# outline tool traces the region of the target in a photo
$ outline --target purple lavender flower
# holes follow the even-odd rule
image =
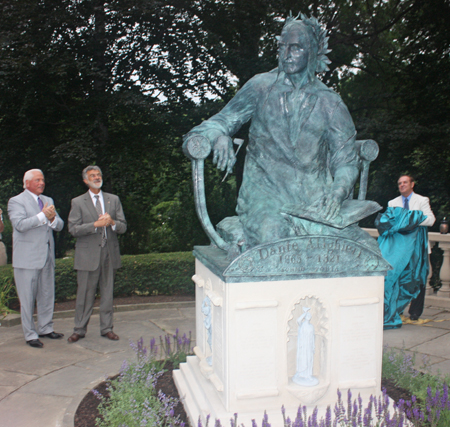
[[[237,427],[237,418],[238,414],[236,413],[234,413],[234,418],[230,418],[230,423],[231,427]]]
[[[102,401],[103,401],[104,397],[98,390],[95,389],[91,390],[91,391],[97,399],[98,399]]]

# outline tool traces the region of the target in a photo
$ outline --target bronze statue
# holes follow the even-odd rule
[[[328,70],[328,38],[316,18],[307,18],[302,15],[300,19],[289,16],[279,38],[279,66],[272,71],[256,75],[244,85],[222,111],[195,127],[185,136],[184,151],[192,159],[200,159],[199,153],[206,157],[212,148],[214,162],[220,170],[231,172],[236,159],[231,138],[245,122],[251,121],[242,185],[239,192],[236,211],[238,216],[224,219],[217,227],[219,237],[203,219],[201,211],[206,212],[206,206],[198,206],[199,214],[206,230],[216,244],[235,256],[254,246],[296,236],[321,235],[349,238],[374,250],[378,250],[373,239],[357,226],[356,222],[382,208],[374,202],[358,201],[348,202],[364,161],[356,141],[356,130],[348,110],[340,96],[321,82],[315,74]],[[199,169],[194,175],[194,180],[198,178]]]

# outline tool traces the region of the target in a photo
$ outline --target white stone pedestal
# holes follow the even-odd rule
[[[191,356],[173,375],[192,425],[197,426],[199,416],[204,426],[207,414],[211,416],[210,427],[215,419],[220,419],[223,425],[229,425],[229,420],[238,412],[238,422],[250,427],[252,418],[260,425],[265,410],[268,414],[272,427],[282,427],[281,406],[285,406],[287,415],[294,419],[299,405],[307,405],[309,415],[317,405],[322,415],[328,405],[334,406],[339,388],[346,399],[346,391],[350,388],[355,398],[359,393],[366,405],[371,394],[379,396],[381,387],[384,276],[322,278],[236,283],[226,283],[197,259],[194,280],[196,284],[196,339],[195,356]],[[309,307],[315,338],[313,376],[319,380],[317,385],[308,387],[295,384],[292,379],[296,371],[298,319],[303,312],[303,307]],[[211,346],[208,342],[208,328],[211,324]],[[208,323],[208,297],[210,302],[211,316]]]

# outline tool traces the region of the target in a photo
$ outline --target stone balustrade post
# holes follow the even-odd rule
[[[449,298],[450,296],[450,242],[439,242],[439,246],[443,251],[443,261],[440,272],[440,278],[442,283],[442,287],[438,290],[438,296],[446,297]]]

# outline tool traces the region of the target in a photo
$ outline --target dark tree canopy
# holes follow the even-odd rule
[[[380,144],[380,158],[373,163],[368,197],[384,204],[397,194],[395,182],[399,174],[407,172],[416,175],[418,192],[429,196],[438,219],[447,214],[449,207],[449,138],[450,6],[448,0],[337,0],[331,3],[323,1],[263,0],[111,0],[10,0],[0,5],[0,181],[0,206],[5,210],[7,199],[20,191],[23,172],[36,166],[46,173],[48,194],[53,197],[63,218],[67,218],[71,198],[85,191],[80,174],[84,166],[93,162],[103,168],[106,188],[121,196],[130,226],[121,243],[125,252],[185,250],[206,240],[195,216],[191,191],[190,164],[180,151],[181,136],[196,124],[218,111],[250,77],[277,67],[276,38],[288,13],[313,15],[320,19],[330,32],[330,70],[321,77],[339,92],[351,110],[360,138],[373,138]],[[211,169],[207,178],[209,213],[216,222],[233,213],[244,151],[242,149],[235,175],[224,181]],[[58,251],[60,256],[74,243],[66,231],[59,236]],[[247,136],[244,128],[239,136]]]

